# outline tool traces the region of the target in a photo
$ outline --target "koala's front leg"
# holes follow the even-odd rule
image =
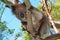
[[[35,30],[33,30],[33,26],[32,19],[32,15],[30,11],[28,10],[26,14],[27,14],[27,29],[30,33],[31,35],[35,36]]]

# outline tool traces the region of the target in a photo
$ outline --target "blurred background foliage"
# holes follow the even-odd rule
[[[24,35],[23,39],[26,40],[32,40],[30,34],[26,31],[24,31]]]

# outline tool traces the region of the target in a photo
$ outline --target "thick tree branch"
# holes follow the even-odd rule
[[[42,13],[45,13],[46,15],[45,5],[43,4],[41,9]],[[50,7],[51,5],[50,9],[49,7],[48,10],[50,14],[52,10],[52,1],[51,3],[50,1]],[[47,4],[47,6],[48,6],[48,5]]]

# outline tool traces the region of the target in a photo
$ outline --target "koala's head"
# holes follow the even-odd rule
[[[26,22],[27,21],[26,16],[26,6],[23,4],[20,4],[16,5],[11,5],[10,8],[11,8],[13,13],[16,17],[22,21]]]

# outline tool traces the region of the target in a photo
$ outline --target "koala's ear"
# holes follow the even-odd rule
[[[16,5],[18,5],[19,0],[14,0],[13,4]]]
[[[24,5],[26,7],[25,3],[23,1],[22,5]]]

